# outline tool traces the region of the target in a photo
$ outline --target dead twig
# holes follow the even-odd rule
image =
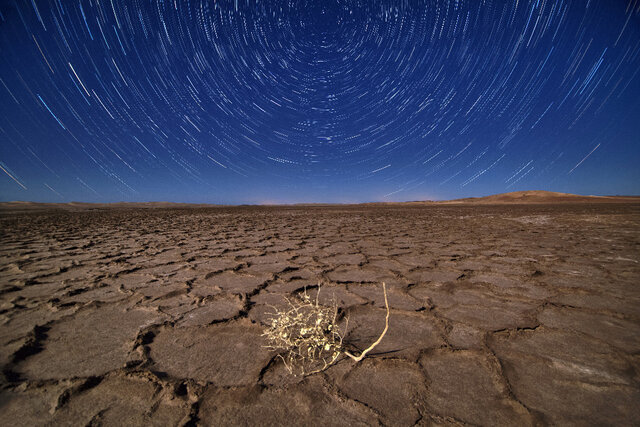
[[[383,288],[386,310],[385,327],[378,339],[358,356],[354,355],[343,349],[343,338],[346,333],[349,318],[343,332],[338,324],[338,312],[337,305],[334,300],[333,307],[324,306],[319,304],[319,288],[314,302],[305,291],[301,301],[293,301],[287,298],[288,308],[283,310],[273,307],[271,322],[262,335],[266,337],[268,344],[264,347],[269,349],[279,351],[278,357],[282,360],[287,370],[294,375],[298,374],[307,375],[323,371],[337,361],[343,353],[356,362],[361,361],[366,355],[370,351],[380,343],[388,329],[390,313],[387,296],[386,285],[383,281]]]

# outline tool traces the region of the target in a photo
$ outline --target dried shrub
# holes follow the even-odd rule
[[[383,288],[386,310],[385,328],[378,339],[358,356],[354,355],[343,349],[343,339],[346,334],[348,326],[348,318],[343,330],[338,323],[338,311],[335,299],[332,307],[320,305],[318,301],[319,289],[314,302],[305,291],[301,298],[297,300],[286,299],[288,305],[286,309],[281,310],[275,307],[268,325],[263,334],[267,340],[266,348],[277,351],[285,366],[289,372],[295,375],[307,375],[325,370],[334,363],[344,354],[357,362],[363,359],[367,353],[380,343],[388,329],[389,319],[389,308],[387,298],[386,286],[383,282]]]

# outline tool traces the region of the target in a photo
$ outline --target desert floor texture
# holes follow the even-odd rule
[[[477,424],[481,425],[596,424],[639,425],[640,417],[640,204],[560,204],[556,205],[436,206],[329,206],[151,209],[6,210],[0,213],[0,424],[5,425],[293,425],[380,425]],[[391,308],[390,329],[380,345],[358,364],[346,357],[324,372],[306,377],[290,376],[275,353],[264,348],[262,332],[272,305],[283,305],[283,299],[323,282],[321,303],[335,296],[343,313],[350,316],[346,347],[360,350],[376,339],[384,324],[383,281],[387,284]]]

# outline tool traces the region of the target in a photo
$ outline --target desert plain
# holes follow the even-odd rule
[[[640,202],[555,201],[551,199],[536,203],[484,203],[275,207],[104,206],[74,205],[58,206],[4,205],[0,211],[0,425],[236,425],[639,425],[640,420]],[[350,317],[344,346],[356,352],[375,340],[385,324],[381,283],[386,282],[391,310],[389,330],[380,344],[358,364],[345,357],[323,372],[307,376],[291,376],[275,352],[266,348],[262,334],[272,310],[307,289],[312,295],[321,283],[320,303],[337,302],[341,315]]]

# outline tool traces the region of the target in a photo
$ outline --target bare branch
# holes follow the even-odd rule
[[[390,311],[388,303],[386,288],[386,285],[383,281],[383,288],[386,310],[385,327],[383,331],[377,340],[370,346],[361,353],[360,356],[356,356],[346,351],[344,353],[351,358],[356,362],[361,361],[369,351],[376,347],[382,340],[388,330],[389,322]]]
[[[343,349],[343,339],[347,331],[349,316],[346,317],[346,324],[344,332],[338,325],[338,308],[334,297],[332,306],[324,306],[319,303],[320,286],[314,301],[310,298],[305,289],[303,295],[295,301],[285,297],[289,307],[283,311],[274,307],[271,322],[262,335],[266,337],[268,344],[264,347],[271,350],[280,351],[278,355],[289,372],[297,376],[298,369],[303,376],[323,371],[339,360],[341,355],[345,354],[357,362],[363,359],[367,353],[379,344],[388,330],[390,312],[389,308],[385,282],[383,288],[386,310],[385,328],[378,339],[357,357]]]

